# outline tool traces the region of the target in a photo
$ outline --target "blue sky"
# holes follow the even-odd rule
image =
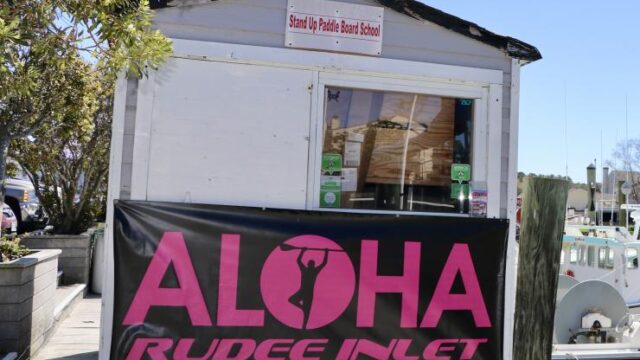
[[[593,0],[573,1],[544,0],[528,1],[502,0],[424,0],[427,4],[480,25],[496,33],[511,36],[536,46],[542,53],[544,59],[522,68],[521,81],[519,150],[519,170],[526,172],[565,175],[566,149],[568,149],[569,176],[575,181],[586,182],[586,166],[596,158],[599,166],[601,159],[611,160],[614,143],[625,139],[625,97],[628,97],[628,116],[629,138],[640,138],[640,28],[640,1],[631,0],[606,2]],[[565,146],[564,120],[565,116],[565,87],[568,130],[568,147]],[[603,135],[603,156],[601,156],[601,131]]]

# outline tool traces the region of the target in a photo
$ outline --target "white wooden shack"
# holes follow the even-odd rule
[[[110,171],[108,220],[113,217],[113,199],[185,202],[295,209],[415,214],[425,216],[469,216],[469,199],[459,206],[457,193],[468,197],[464,186],[449,178],[451,167],[457,163],[471,166],[471,182],[486,189],[486,216],[515,220],[520,67],[542,58],[536,48],[512,37],[498,35],[477,25],[413,0],[179,0],[151,0],[156,27],[173,40],[174,52],[165,65],[141,79],[119,79],[116,89]],[[103,294],[102,359],[109,357],[113,279],[112,229],[109,222],[106,237],[107,272]],[[504,356],[510,360],[515,302],[515,225],[511,225],[507,276]],[[325,18],[316,31],[309,23]]]

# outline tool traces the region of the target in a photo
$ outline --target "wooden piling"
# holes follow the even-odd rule
[[[522,360],[551,359],[556,294],[566,210],[569,183],[564,180],[536,177],[526,177],[524,181],[521,231],[520,235],[516,300],[513,359]]]

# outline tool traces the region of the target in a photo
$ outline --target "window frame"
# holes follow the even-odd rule
[[[489,98],[495,96],[496,89],[492,86],[483,86],[479,84],[455,84],[433,81],[417,81],[409,79],[399,79],[367,76],[345,75],[339,75],[331,73],[319,72],[314,92],[312,111],[312,133],[310,137],[309,166],[309,176],[307,208],[311,210],[355,213],[436,216],[467,217],[470,215],[447,212],[423,212],[400,210],[374,210],[370,209],[320,208],[320,185],[321,171],[320,167],[324,142],[325,96],[327,87],[338,87],[362,90],[384,91],[433,96],[473,99],[472,153],[471,154],[471,181],[479,181],[486,182],[488,191],[487,217],[500,217],[500,172],[493,169],[490,159],[497,162],[501,161],[500,148],[491,148],[489,144],[501,144],[501,133],[492,133],[489,128],[488,120],[490,111],[501,111],[500,102],[489,102]]]

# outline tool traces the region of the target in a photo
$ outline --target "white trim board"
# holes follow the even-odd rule
[[[503,71],[448,65],[427,63],[345,54],[331,53],[293,49],[285,49],[233,44],[173,39],[174,57],[187,58],[196,60],[233,62],[260,65],[306,68],[321,71],[387,76],[395,79],[410,78],[423,80],[429,79],[435,82],[442,82],[466,84],[490,84],[503,85]]]
[[[112,128],[112,135],[110,153],[110,164],[108,184],[106,226],[104,234],[105,238],[103,243],[106,269],[103,274],[103,283],[102,306],[100,334],[100,345],[99,360],[105,360],[109,359],[113,321],[114,267],[113,240],[113,227],[114,207],[113,203],[115,199],[120,197],[122,157],[127,90],[127,79],[122,73],[116,82],[114,97],[114,104]]]
[[[503,354],[505,359],[511,359],[513,356],[513,331],[515,324],[515,317],[517,274],[517,269],[518,245],[516,242],[516,218],[517,184],[518,146],[519,114],[520,78],[520,70],[521,66],[518,60],[513,60],[511,66],[510,102],[509,157],[507,204],[507,216],[510,222],[507,251],[505,282],[505,303],[504,326],[504,345]]]

